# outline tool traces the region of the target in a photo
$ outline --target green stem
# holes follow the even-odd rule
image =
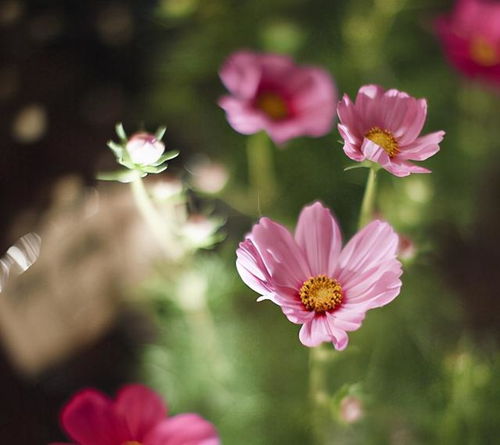
[[[141,177],[137,177],[134,181],[131,182],[131,186],[135,202],[140,212],[156,238],[159,246],[168,260],[176,259],[180,253],[178,248],[172,239],[166,223],[154,205],[144,185],[144,183]]]
[[[227,382],[229,365],[225,354],[220,350],[216,326],[207,303],[207,297],[204,290],[199,290],[196,295],[190,295],[191,299],[190,304],[183,300],[183,295],[176,295],[176,303],[182,310],[192,333],[191,337],[198,346],[200,338],[204,340],[203,353],[207,355],[206,361],[211,364],[214,374],[214,380]],[[190,257],[186,256],[182,248],[176,241],[172,233],[173,228],[169,225],[168,216],[161,215],[151,199],[142,179],[138,176],[131,184],[133,194],[137,207],[156,238],[166,258],[171,264],[171,269],[175,271],[175,265],[188,269],[193,266],[188,262]]]
[[[261,132],[248,137],[247,144],[247,155],[248,169],[250,188],[250,197],[256,201],[259,211],[269,206],[274,200],[277,194],[277,186],[274,174],[273,155],[271,142],[266,133]]]
[[[332,415],[330,407],[331,399],[328,387],[328,364],[332,361],[335,352],[330,345],[321,345],[310,349],[309,370],[309,393],[311,405],[311,416],[314,444],[319,445],[326,445],[332,443],[328,441],[330,427],[332,419]]]
[[[358,225],[358,229],[362,228],[368,223],[372,220],[374,213],[375,207],[376,187],[377,183],[376,178],[378,168],[371,166],[368,178],[362,203],[361,208]]]

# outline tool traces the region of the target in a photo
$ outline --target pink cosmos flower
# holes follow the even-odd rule
[[[430,173],[428,169],[412,164],[411,160],[425,160],[439,151],[439,144],[445,135],[444,131],[439,131],[418,137],[425,122],[427,111],[427,104],[425,99],[417,99],[395,89],[386,90],[376,85],[367,85],[360,88],[354,103],[345,94],[337,109],[340,122],[338,126],[339,131],[344,140],[344,151],[348,157],[358,162],[368,160],[378,163],[385,169],[396,176],[407,176],[412,173]]]
[[[86,389],[76,394],[64,408],[61,417],[61,421],[64,428],[77,445],[218,445],[219,441],[216,431],[212,424],[195,414],[182,414],[167,418],[167,408],[161,397],[147,387],[137,384],[124,386],[119,392],[115,400],[110,399],[104,394],[93,389]]]
[[[267,218],[261,218],[237,250],[237,269],[243,281],[262,296],[257,301],[268,299],[280,306],[286,317],[293,323],[302,325],[299,335],[300,341],[306,346],[312,347],[324,342],[332,342],[336,349],[341,350],[347,346],[348,340],[347,332],[357,330],[361,325],[367,310],[385,305],[394,299],[400,292],[401,282],[399,278],[402,272],[400,263],[396,258],[398,237],[389,224],[378,220],[372,222],[356,234],[343,249],[340,231],[336,221],[328,209],[318,202],[302,209],[294,236],[283,226]]]
[[[237,131],[243,134],[253,134],[264,130],[275,143],[281,144],[293,138],[306,135],[317,137],[325,135],[331,130],[335,113],[335,105],[337,98],[336,90],[330,75],[322,68],[307,66],[299,67],[287,56],[275,54],[263,54],[246,51],[238,51],[230,56],[223,65],[219,73],[222,81],[231,94],[220,99],[219,104],[226,112],[229,123]]]
[[[481,79],[500,86],[500,5],[499,1],[483,0],[458,0],[450,14],[439,17],[436,22],[436,29],[446,55],[451,64],[468,77]]]

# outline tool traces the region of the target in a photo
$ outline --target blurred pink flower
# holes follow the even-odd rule
[[[418,137],[423,127],[427,112],[427,104],[425,99],[417,99],[395,89],[386,90],[376,85],[367,85],[360,88],[354,104],[346,94],[338,105],[338,114],[340,122],[338,126],[339,131],[344,140],[343,150],[349,158],[359,162],[369,160],[378,163],[385,169],[396,176],[407,176],[412,173],[430,173],[428,169],[412,164],[410,160],[425,160],[439,151],[439,144],[445,135],[444,131],[438,131],[424,136]]]
[[[143,165],[147,165],[152,164],[159,160],[165,149],[165,145],[153,135],[148,133],[135,133],[128,141],[126,145],[126,149],[133,163]]]
[[[317,137],[327,134],[332,128],[337,97],[336,89],[330,75],[322,68],[307,66],[298,66],[287,56],[275,54],[263,54],[246,51],[239,51],[228,57],[220,71],[220,78],[231,94],[221,98],[218,103],[226,112],[229,123],[237,131],[243,134],[253,134],[264,130],[276,144],[281,144],[293,138],[306,135]]]
[[[500,2],[488,0],[457,0],[451,14],[440,16],[436,21],[436,29],[441,41],[446,55],[451,64],[468,77],[481,79],[500,86]]]
[[[216,431],[212,424],[195,414],[182,414],[167,418],[167,408],[161,397],[147,387],[137,384],[132,384],[122,388],[114,401],[102,393],[93,389],[85,389],[76,394],[64,408],[61,417],[62,425],[72,439],[79,445],[218,445],[219,441]]]
[[[361,325],[367,310],[385,305],[394,299],[400,292],[401,282],[399,278],[402,272],[400,263],[396,258],[398,237],[389,224],[378,220],[371,222],[354,236],[343,249],[340,230],[330,211],[317,202],[302,209],[294,236],[283,226],[267,218],[261,218],[237,250],[237,269],[243,281],[262,296],[257,301],[268,299],[280,306],[286,317],[293,323],[302,325],[299,336],[301,342],[306,346],[312,347],[324,342],[332,342],[336,349],[341,350],[347,346],[348,340],[347,331],[357,330]]]

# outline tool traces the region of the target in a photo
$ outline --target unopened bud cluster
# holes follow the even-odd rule
[[[166,127],[161,127],[153,134],[145,132],[139,132],[134,134],[130,137],[127,136],[121,123],[116,125],[116,132],[120,141],[109,141],[108,146],[115,155],[117,162],[127,168],[127,170],[100,175],[100,179],[109,180],[117,180],[123,182],[129,182],[137,176],[143,177],[149,174],[155,174],[163,172],[168,166],[166,162],[178,156],[179,152],[175,150],[165,152],[165,145],[161,140],[166,130]]]

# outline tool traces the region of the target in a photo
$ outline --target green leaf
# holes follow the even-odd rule
[[[162,172],[166,170],[168,167],[167,163],[162,166],[142,166],[138,167],[140,170],[144,172],[157,174]]]
[[[178,156],[180,152],[177,150],[173,150],[166,152],[155,162],[150,165],[157,166],[158,166],[169,160],[173,159]]]
[[[122,157],[123,147],[120,145],[111,140],[107,142],[107,146],[112,150],[117,158],[121,158]]]
[[[123,183],[127,183],[131,182],[135,180],[139,177],[144,177],[148,174],[146,173],[135,170],[130,170],[122,170],[111,172],[101,172],[96,175],[98,180],[111,181],[117,181]]]
[[[374,162],[367,160],[364,161],[359,163],[353,164],[343,169],[345,170],[343,171],[347,171],[359,168],[372,168],[376,170],[380,169],[380,165]]]
[[[165,126],[160,126],[155,133],[155,137],[159,142],[162,139],[166,131],[167,127]]]
[[[344,167],[344,171],[349,171],[354,169],[363,168],[369,168],[369,166],[368,165],[364,165],[361,163],[357,164],[354,164],[349,166],[345,168]]]
[[[117,123],[115,127],[115,130],[119,138],[123,141],[127,141],[127,136],[124,129],[123,125],[120,121],[120,123]]]

